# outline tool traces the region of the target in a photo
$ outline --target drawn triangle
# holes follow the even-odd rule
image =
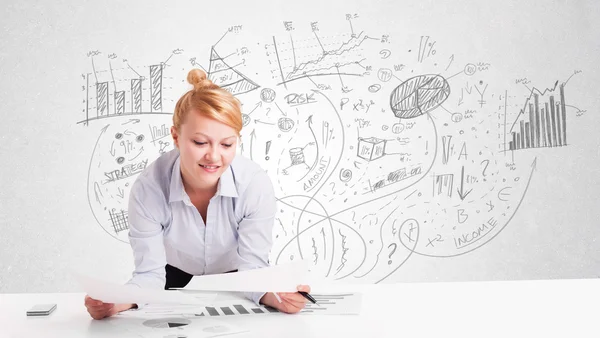
[[[214,83],[227,90],[234,95],[242,94],[259,88],[260,86],[241,73],[230,66],[221,58],[213,47],[211,49],[211,53],[208,78]]]

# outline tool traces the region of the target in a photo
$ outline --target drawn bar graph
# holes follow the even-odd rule
[[[316,299],[318,304],[306,303],[304,308],[299,312],[305,314],[359,314],[362,295],[358,293],[349,293],[347,294],[311,294]],[[202,307],[194,312],[194,316],[209,316],[214,317],[243,315],[257,315],[280,314],[282,313],[276,309],[268,306],[261,306],[257,307],[251,302],[238,301],[224,302],[210,306]]]
[[[116,91],[114,97],[116,114],[119,115],[123,114],[125,111],[125,91]]]
[[[129,85],[124,88],[115,87],[111,88],[108,81],[98,81],[90,83],[90,78],[91,72],[86,75],[86,82],[85,119],[78,122],[87,125],[90,121],[126,115],[141,114],[161,114],[170,115],[173,113],[163,111],[163,103],[164,97],[163,86],[165,86],[164,79],[163,64],[148,66],[150,76],[145,78],[137,74],[135,78],[118,79],[118,81],[126,81]],[[144,95],[149,92],[151,97],[144,102]]]
[[[131,79],[131,105],[132,103],[131,111],[135,113],[140,113],[142,108],[142,79],[140,78],[138,79]]]
[[[151,106],[151,112],[156,112],[162,110],[162,82],[163,76],[162,72],[163,68],[162,65],[151,65],[150,68],[150,84]]]
[[[108,82],[100,82],[102,83],[97,83],[96,88],[97,110],[97,117],[106,116],[108,115]]]
[[[555,102],[554,95],[550,95],[547,102],[543,102],[543,109],[540,105],[540,96],[536,93],[533,94],[534,102],[528,104],[528,115],[519,121],[520,130],[511,132],[509,144],[509,150],[515,151],[525,149],[549,147],[561,147],[567,145],[567,132],[566,127],[567,123],[564,84],[560,84],[559,89],[560,101]],[[522,109],[519,115],[526,116]]]

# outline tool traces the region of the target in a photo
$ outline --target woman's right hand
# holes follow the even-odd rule
[[[135,306],[135,304],[123,304],[105,303],[101,301],[92,298],[86,294],[84,303],[88,312],[92,318],[97,320],[112,316],[119,312],[127,310]]]

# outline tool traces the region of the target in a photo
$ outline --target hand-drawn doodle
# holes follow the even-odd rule
[[[162,141],[161,130],[166,123],[161,123],[158,116],[153,119],[159,123],[142,123],[132,124],[122,123],[128,119],[124,116],[120,118],[116,117],[112,119],[110,124],[105,125],[101,130],[97,140],[90,160],[88,176],[88,199],[90,207],[97,222],[107,233],[121,241],[128,243],[127,235],[129,227],[127,211],[128,198],[131,185],[139,174],[161,153],[171,149],[166,141]],[[145,136],[150,133],[150,137]]]
[[[390,99],[390,106],[396,117],[403,118],[413,118],[427,113],[439,106],[447,99],[450,94],[450,88],[448,82],[442,77],[438,75],[422,75],[408,79],[393,90]]]
[[[108,119],[112,117],[119,117],[124,115],[173,114],[163,109],[163,102],[170,100],[164,92],[166,83],[165,68],[169,66],[164,62],[144,67],[144,71],[135,69],[128,63],[128,59],[116,60],[116,55],[112,54],[108,55],[108,71],[96,69],[95,63],[102,54],[99,50],[88,54],[92,65],[92,71],[81,75],[86,80],[82,88],[85,93],[83,112],[86,118],[76,123],[87,125],[92,121],[102,119]],[[148,75],[143,77],[144,73]]]
[[[315,21],[302,28],[288,20],[279,31],[235,48],[241,57],[260,54],[267,66],[243,62],[231,67],[216,51],[216,44],[210,47],[208,78],[236,95],[243,104],[242,154],[259,163],[271,177],[275,187],[278,208],[270,260],[275,264],[302,258],[311,263],[311,270],[330,279],[379,283],[395,273],[411,256],[452,257],[472,252],[498,236],[513,219],[535,178],[538,162],[531,150],[566,146],[571,108],[578,116],[586,111],[565,102],[565,90],[570,78],[544,90],[526,87],[530,80],[518,79],[514,88],[501,88],[489,73],[493,67],[489,62],[467,62],[427,35],[418,36],[408,48],[392,43],[394,37],[384,33],[379,37],[354,29],[362,23],[357,15],[350,15],[350,32],[329,32]],[[166,114],[173,104],[165,83],[171,79],[169,66],[188,60],[201,67],[194,57],[174,57],[186,53],[180,49],[164,62],[155,62],[143,70],[145,77],[126,62],[103,73],[94,69],[101,53],[90,53],[93,71],[82,75],[85,107],[83,125],[105,118],[90,161],[88,177],[88,197],[93,216],[107,233],[125,243],[128,224],[126,201],[134,178],[155,158],[172,147],[169,117],[150,114]],[[250,70],[266,82],[263,89],[246,75]],[[475,75],[479,78],[466,82],[454,77]],[[242,26],[232,26],[225,34],[240,32]],[[110,80],[111,71],[119,81]],[[523,101],[516,93],[525,92]],[[115,83],[128,83],[123,89]],[[243,64],[247,72],[237,69]]]
[[[211,53],[209,66],[208,77],[212,82],[220,86],[235,95],[237,95],[249,92],[259,88],[259,85],[251,80],[239,71],[235,69],[237,65],[233,66],[229,66],[222,57],[219,56],[213,46]]]

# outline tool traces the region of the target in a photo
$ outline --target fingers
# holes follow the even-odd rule
[[[94,299],[86,295],[85,300],[84,298],[84,303],[88,312],[93,319],[101,319],[108,316],[112,315],[116,308],[115,304],[111,303],[105,303],[99,300]]]
[[[297,288],[298,291],[301,291],[309,293],[311,292],[311,290],[310,286],[306,285],[298,285]]]
[[[295,292],[293,293],[280,293],[280,298],[281,296],[282,301],[286,301],[288,302],[305,304],[308,300],[301,295],[301,294]]]

